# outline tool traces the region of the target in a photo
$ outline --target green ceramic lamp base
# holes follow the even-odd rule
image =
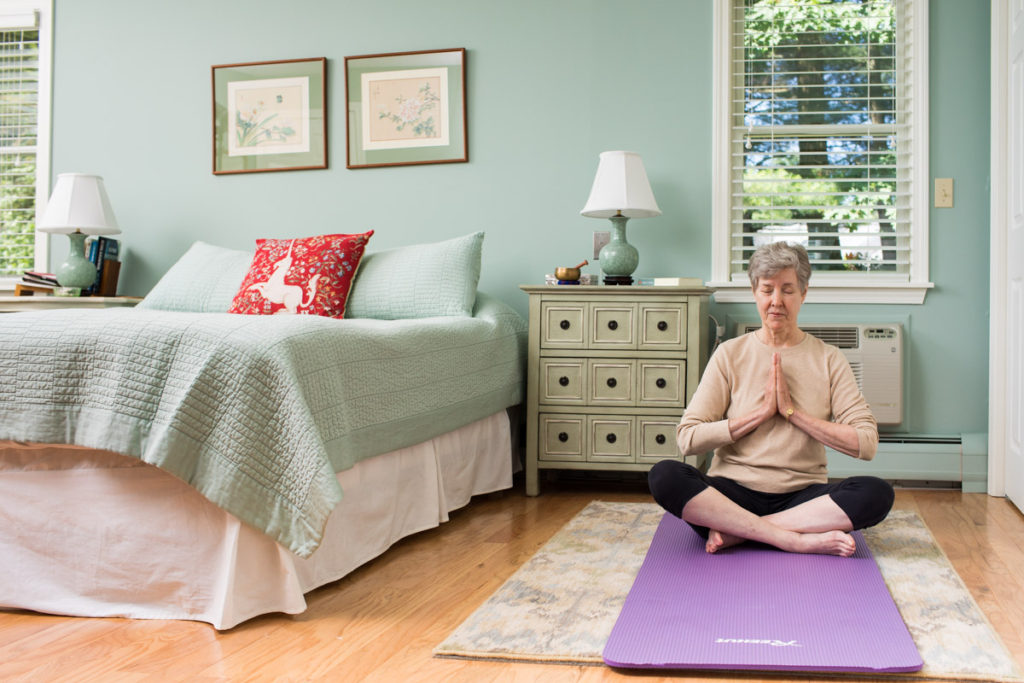
[[[610,241],[600,250],[599,259],[601,270],[608,276],[624,278],[631,275],[637,268],[639,261],[638,250],[626,241],[626,225],[628,218],[624,216],[614,216],[609,219],[612,223]]]
[[[55,273],[58,283],[63,287],[75,287],[85,289],[94,284],[97,276],[97,270],[94,264],[87,259],[84,254],[84,244],[86,235],[80,232],[75,232],[68,235],[70,242],[70,250],[65,262],[58,267]]]

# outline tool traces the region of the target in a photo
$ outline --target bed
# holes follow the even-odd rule
[[[514,310],[477,290],[481,233],[466,238],[366,255],[352,287],[347,317],[234,315],[222,312],[253,254],[196,243],[136,309],[68,310],[7,314],[0,321],[0,606],[71,615],[201,620],[223,630],[262,613],[304,611],[304,593],[341,577],[381,553],[401,537],[438,525],[473,496],[510,487],[515,458],[510,410],[522,400],[526,324]],[[430,285],[422,270],[440,265],[447,274]],[[405,283],[392,277],[396,264],[408,271]]]

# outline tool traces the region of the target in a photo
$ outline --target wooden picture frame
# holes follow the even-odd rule
[[[345,57],[346,116],[347,132],[346,145],[348,169],[390,166],[468,162],[468,148],[466,94],[466,48],[361,55]]]
[[[327,128],[326,57],[315,58],[217,65],[211,66],[213,131],[213,170],[214,175],[273,171],[327,169]]]

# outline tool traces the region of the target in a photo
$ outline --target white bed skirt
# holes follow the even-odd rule
[[[449,512],[467,504],[472,496],[511,487],[512,460],[509,418],[502,412],[425,442],[368,459],[337,475],[345,497],[330,516],[322,546],[308,559],[299,558],[257,530],[241,522],[168,473],[130,457],[76,447],[0,442],[0,606],[64,615],[199,620],[225,630],[257,615],[274,612],[301,613],[307,608],[303,593],[338,579],[387,550],[397,540],[447,521]]]

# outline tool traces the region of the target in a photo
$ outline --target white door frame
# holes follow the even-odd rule
[[[1021,402],[1024,395],[1024,372],[1020,357],[1021,331],[1024,320],[1021,297],[1021,267],[1024,262],[1024,228],[1021,224],[1021,184],[1024,179],[1023,118],[1020,65],[1024,55],[1024,0],[991,0],[991,141],[990,270],[989,459],[989,494],[1008,497],[1024,511],[1024,446],[1021,441],[1024,417],[1021,413]],[[1011,297],[1009,287],[1016,288]]]
[[[1005,265],[1006,236],[1008,225],[1007,205],[1008,129],[1008,103],[1006,95],[1009,49],[1008,42],[1009,0],[991,0],[991,72],[990,79],[991,101],[990,124],[990,274],[989,389],[988,451],[988,494],[995,496],[1005,496],[1006,412],[1006,298],[1007,276]]]

